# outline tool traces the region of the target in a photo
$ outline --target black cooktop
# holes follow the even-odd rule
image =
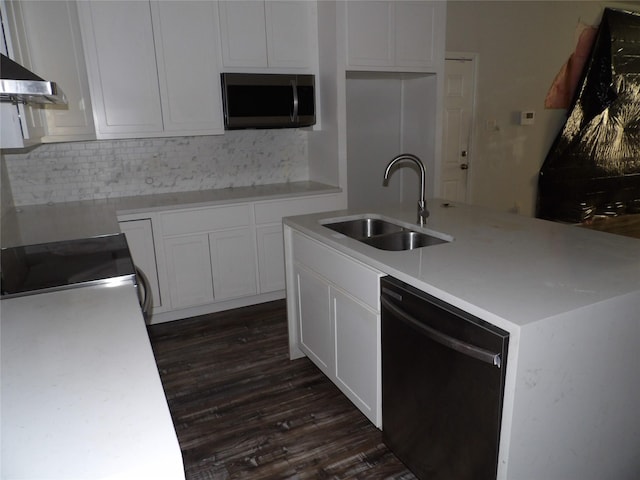
[[[0,267],[0,286],[2,298],[6,298],[40,293],[101,283],[114,278],[127,277],[135,278],[135,271],[124,233],[105,236],[16,247],[5,248],[0,251],[1,258]]]

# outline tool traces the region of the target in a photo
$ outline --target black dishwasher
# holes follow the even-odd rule
[[[425,480],[495,480],[496,476],[509,333],[498,328],[392,277],[385,277],[381,281],[382,333],[382,378],[383,438],[385,443],[418,478]]]

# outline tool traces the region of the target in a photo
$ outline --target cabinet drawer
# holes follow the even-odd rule
[[[322,276],[330,282],[346,291],[375,310],[379,312],[379,279],[384,274],[347,256],[304,235],[294,232],[292,244],[293,248],[293,256],[295,261],[306,266]]]
[[[256,224],[277,223],[281,222],[283,217],[300,215],[339,209],[343,207],[341,207],[338,195],[321,195],[323,196],[301,197],[292,199],[273,201],[255,204],[255,212]]]
[[[247,226],[251,224],[250,204],[244,204],[230,206],[177,211],[161,214],[162,230],[164,235],[174,235],[190,233],[206,232],[221,229]]]

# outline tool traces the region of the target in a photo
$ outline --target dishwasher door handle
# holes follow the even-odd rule
[[[383,295],[380,299],[383,306],[387,308],[395,315],[418,331],[434,341],[453,350],[486,363],[496,366],[497,368],[501,368],[501,354],[490,351],[469,343],[464,342],[450,336],[420,322],[387,299]]]

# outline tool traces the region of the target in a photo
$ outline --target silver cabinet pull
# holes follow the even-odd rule
[[[298,114],[299,104],[297,88],[296,82],[292,79],[290,82],[292,88],[293,98],[293,111],[291,116],[291,120],[292,122],[296,122],[298,118]]]

